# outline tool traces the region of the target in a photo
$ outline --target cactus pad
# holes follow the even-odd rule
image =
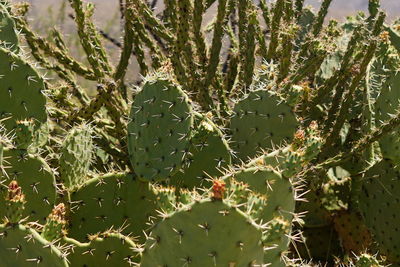
[[[264,90],[257,90],[250,93],[247,97],[236,104],[230,126],[232,133],[233,148],[238,154],[238,158],[245,161],[253,157],[263,149],[270,149],[276,146],[282,145],[286,142],[290,142],[298,126],[296,118],[290,106],[284,103],[280,97]]]
[[[364,224],[359,215],[353,212],[345,211],[341,211],[334,219],[334,223],[335,229],[339,236],[341,241],[342,246],[347,253],[354,253],[358,254],[364,251],[371,245],[372,241],[372,237],[367,228]]]
[[[387,254],[388,259],[396,262],[400,262],[400,241],[399,228],[400,222],[398,212],[400,208],[400,198],[398,193],[400,189],[400,181],[398,177],[400,176],[400,170],[389,160],[382,160],[369,169],[365,174],[365,179],[362,186],[362,189],[359,195],[359,207],[365,223],[370,230],[375,240],[379,243],[380,250],[383,254]]]
[[[68,267],[68,264],[64,256],[65,256],[54,244],[50,243],[44,239],[35,231],[20,225],[18,225],[7,227],[0,225],[0,257],[1,261],[0,265],[3,267],[30,266],[57,267]]]
[[[13,130],[16,126],[16,122],[21,120],[32,119],[36,124],[35,129],[39,128],[41,123],[47,122],[47,117],[45,105],[46,101],[43,91],[45,87],[43,80],[35,70],[23,59],[9,51],[3,48],[0,48],[0,120],[4,118],[11,118],[3,121],[5,128],[9,131]]]
[[[400,74],[396,70],[388,79],[382,86],[379,97],[376,101],[376,123],[378,127],[386,120],[390,119],[391,114],[395,114],[399,106],[400,97],[400,93],[397,89],[400,84]],[[392,133],[385,136],[381,138],[379,142],[381,149],[382,154],[384,158],[388,158],[397,162],[400,162],[400,145],[399,128],[397,127]]]
[[[74,246],[73,252],[68,256],[71,266],[79,266],[92,267],[103,266],[105,262],[110,266],[134,266],[134,263],[139,261],[137,254],[134,250],[137,248],[136,244],[129,238],[117,233],[103,233],[103,234],[93,237],[89,243],[80,243],[71,239],[66,239],[65,241]]]
[[[80,126],[74,127],[68,134],[63,143],[60,160],[60,171],[61,179],[67,188],[71,188],[79,185],[84,183],[86,176],[89,171],[90,165],[93,157],[94,145],[92,139],[92,132],[89,126],[84,124]]]
[[[32,156],[28,154],[23,150],[10,150],[4,152],[4,156],[9,163],[9,167],[4,170],[8,173],[8,177],[0,173],[1,179],[6,179],[6,181],[16,180],[21,187],[26,199],[27,203],[25,204],[24,217],[29,216],[29,219],[40,223],[44,223],[48,214],[50,213],[55,202],[56,196],[55,180],[53,172],[43,159],[37,156]],[[2,218],[5,214],[5,205],[4,201],[0,201],[0,215]],[[3,187],[0,187],[0,198],[4,199],[6,191]]]
[[[229,165],[231,161],[230,149],[221,132],[210,120],[203,118],[197,125],[195,134],[192,138],[188,156],[186,160],[187,164],[183,170],[176,173],[170,180],[170,184],[192,189],[194,187],[204,186],[208,187],[211,185],[209,181],[210,177],[219,176],[221,175],[221,171]]]
[[[204,200],[200,202],[193,204],[187,209],[177,211],[164,220],[155,225],[149,238],[146,243],[142,256],[141,267],[166,266],[255,266],[262,265],[263,257],[263,248],[261,242],[261,230],[249,220],[243,213],[236,209],[221,201],[214,201]]]
[[[17,52],[19,47],[18,46],[19,43],[17,33],[16,34],[15,24],[13,20],[10,16],[5,7],[1,4],[0,5],[0,46],[6,47],[15,52]]]
[[[70,221],[69,236],[83,242],[87,241],[88,235],[105,231],[112,227],[115,229],[125,226],[123,233],[131,233],[135,236],[143,236],[143,230],[147,228],[148,217],[156,215],[156,197],[151,187],[148,183],[142,182],[130,175],[124,174],[109,174],[107,175],[89,180],[76,191],[71,194],[71,207],[72,211]]]
[[[269,167],[251,167],[253,168],[242,169],[237,172],[233,173],[231,177],[240,182],[246,183],[252,191],[263,196],[266,200],[259,209],[256,219],[268,224],[270,228],[264,235],[268,236],[266,244],[269,248],[266,252],[264,261],[275,266],[282,266],[280,262],[282,253],[287,250],[289,243],[287,236],[291,231],[291,224],[295,207],[295,193],[292,185],[289,179],[283,178],[279,172]]]
[[[174,174],[182,164],[183,159],[187,154],[189,148],[190,132],[193,122],[192,110],[186,94],[176,85],[167,79],[157,78],[148,78],[143,88],[135,97],[130,116],[131,121],[128,126],[128,145],[131,164],[139,178],[149,181],[154,181],[163,180]]]
[[[236,181],[245,183],[249,185],[249,189],[258,194],[266,196],[268,200],[268,204],[265,208],[265,218],[263,215],[263,221],[270,221],[274,216],[279,215],[289,214],[294,211],[295,203],[295,195],[293,187],[289,179],[283,178],[279,172],[269,167],[251,167],[253,168],[242,169],[230,175],[230,177],[234,178]]]

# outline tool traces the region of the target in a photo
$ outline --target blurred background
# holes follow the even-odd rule
[[[353,14],[356,10],[367,10],[368,0],[333,0],[332,5],[330,11],[330,17],[341,18],[341,17]],[[118,7],[118,0],[88,0],[91,2],[96,4],[97,8],[97,18],[103,20],[109,18],[113,15],[113,11],[117,12]],[[33,6],[33,14],[44,14],[41,12],[51,7],[55,10],[64,0],[28,0]],[[388,13],[389,17],[392,19],[397,16],[400,16],[400,0],[381,0],[382,6]],[[306,0],[306,3],[316,8],[320,5],[321,0]],[[163,1],[159,1],[160,3]]]
[[[68,15],[73,13],[69,6],[68,0],[26,0],[32,5],[28,14],[30,22],[30,26],[37,32],[43,36],[47,36],[50,42],[52,38],[50,33],[54,26],[62,33],[65,42],[70,49],[71,54],[78,59],[85,61],[85,56],[76,34],[76,28],[74,22]],[[120,20],[119,0],[85,0],[85,2],[91,2],[95,4],[96,8],[94,17],[98,28],[119,43],[121,40],[123,26]],[[328,17],[343,21],[348,15],[353,15],[358,11],[367,11],[368,4],[368,0],[333,0]],[[382,7],[388,14],[387,20],[390,21],[400,16],[400,0],[381,0]],[[136,59],[132,57],[131,64],[127,77],[131,82],[140,80]],[[117,62],[119,58],[120,50],[111,41],[104,41],[112,61]],[[311,6],[317,11],[321,3],[321,0],[306,0],[306,4]],[[162,0],[158,0],[155,12],[160,13],[163,8]],[[209,12],[205,17],[204,21],[209,22],[215,8],[211,7]],[[14,2],[21,2],[16,0],[11,0]],[[94,88],[93,84],[88,86]],[[149,3],[155,0],[148,0]],[[253,0],[258,4],[258,0]]]

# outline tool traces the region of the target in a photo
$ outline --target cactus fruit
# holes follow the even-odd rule
[[[154,226],[143,250],[142,255],[141,266],[145,267],[150,266],[179,266],[183,265],[194,266],[250,266],[261,265],[263,262],[263,249],[261,241],[262,230],[249,220],[246,215],[237,209],[222,201],[216,201],[204,200],[170,214],[160,222]]]
[[[61,152],[61,156],[59,160],[60,164],[60,173],[61,179],[66,187],[71,189],[84,183],[88,173],[93,158],[94,146],[92,139],[92,131],[89,125],[83,124],[72,129],[68,134],[63,142]]]
[[[88,181],[70,194],[71,202],[71,207],[69,236],[83,242],[87,241],[88,236],[99,232],[103,232],[113,227],[116,229],[123,229],[122,233],[130,233],[134,236],[140,236],[143,240],[143,231],[147,228],[146,224],[151,216],[156,216],[156,195],[151,185],[139,180],[133,175],[121,173],[116,173],[94,178]]]
[[[298,122],[290,106],[284,103],[278,95],[274,95],[271,91],[261,90],[256,90],[251,92],[248,96],[237,103],[234,109],[234,114],[231,120],[230,126],[232,134],[233,147],[237,153],[238,158],[245,161],[255,156],[263,150],[271,149],[277,146],[280,146],[291,141],[298,126]]]
[[[24,218],[29,216],[29,220],[37,221],[41,223],[45,222],[47,216],[50,212],[55,202],[56,196],[56,192],[54,172],[50,168],[44,160],[37,156],[33,156],[22,150],[9,150],[4,152],[4,155],[9,163],[10,167],[6,169],[7,176],[3,175],[1,179],[6,179],[6,181],[10,181],[14,179],[22,189],[22,191],[25,195],[26,202],[23,214]],[[5,215],[5,204],[2,200],[0,203],[0,214]],[[4,190],[0,192],[3,197],[8,193]]]
[[[130,116],[131,120],[128,127],[128,146],[131,163],[140,179],[147,181],[153,181],[164,180],[175,174],[182,164],[185,157],[189,150],[190,130],[193,124],[193,119],[192,108],[186,95],[179,86],[171,81],[167,78],[154,76],[155,77],[148,77],[143,88],[135,97]]]
[[[1,266],[7,267],[20,266],[27,266],[31,265],[40,266],[69,267],[68,263],[66,259],[66,255],[63,250],[52,243],[47,241],[43,238],[33,229],[21,225],[7,226],[0,225],[0,246],[2,249],[0,250]]]

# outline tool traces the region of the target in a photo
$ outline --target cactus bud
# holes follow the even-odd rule
[[[53,209],[51,213],[47,218],[46,223],[43,230],[42,235],[44,238],[50,241],[57,239],[64,235],[65,231],[66,219],[65,220],[66,211],[64,203],[61,203],[56,206]]]
[[[224,181],[215,179],[213,182],[213,188],[212,186],[213,195],[212,197],[216,200],[222,200],[224,196],[224,193],[226,189],[225,185],[226,185]]]
[[[22,192],[21,188],[16,181],[11,181],[8,187],[8,190],[6,198],[7,211],[6,214],[6,223],[9,224],[16,224],[20,222],[22,218],[22,214],[25,207],[25,196]]]

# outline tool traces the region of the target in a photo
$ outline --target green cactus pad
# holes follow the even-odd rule
[[[379,245],[381,253],[386,254],[389,260],[395,262],[400,262],[400,236],[399,232],[400,218],[398,214],[400,207],[400,199],[399,195],[400,185],[400,170],[389,160],[382,160],[369,169],[365,174],[361,191],[358,196],[359,206],[364,222],[370,230],[375,240]]]
[[[132,266],[139,261],[136,250],[137,246],[130,238],[117,233],[105,233],[95,237],[88,243],[80,243],[75,240],[67,238],[65,239],[66,243],[74,246],[73,252],[68,257],[71,266],[76,266],[95,267],[104,266],[105,262],[109,266],[121,267],[126,266]]]
[[[400,91],[397,90],[400,83],[400,74],[397,70],[392,73],[388,77],[387,81],[382,85],[380,93],[375,105],[376,109],[376,124],[378,127],[384,122],[391,118],[391,115],[395,114],[399,107],[400,95]],[[399,134],[400,130],[398,127],[390,134],[386,135],[380,139],[379,143],[383,157],[389,159],[400,162],[400,136]]]
[[[155,225],[150,236],[145,245],[140,266],[145,267],[166,266],[258,266],[263,264],[263,247],[261,243],[261,239],[262,231],[247,218],[243,213],[221,201],[216,201],[204,200],[193,204],[188,208],[183,210],[179,210],[172,214],[162,221]]]
[[[146,224],[150,216],[156,216],[156,197],[151,187],[148,183],[142,182],[130,175],[124,174],[110,174],[100,177],[91,179],[70,195],[71,199],[71,212],[69,236],[82,242],[86,242],[89,235],[105,231],[112,227],[115,229],[125,226],[123,233],[143,237],[143,231],[147,228]]]
[[[192,138],[188,156],[186,160],[187,164],[182,170],[178,172],[170,178],[170,184],[191,189],[198,186],[208,187],[212,185],[208,180],[212,177],[220,176],[222,171],[231,163],[231,156],[230,149],[221,132],[214,123],[213,123],[208,119],[203,117],[197,124],[194,136]]]
[[[4,226],[0,225],[0,260],[1,258],[0,266],[5,267],[29,266],[48,267],[67,267],[69,266],[63,254],[55,245],[50,243],[41,237],[37,232],[32,229],[27,228],[21,225],[9,226]]]
[[[245,161],[257,155],[263,149],[271,149],[277,146],[281,146],[286,142],[290,142],[298,126],[296,118],[290,106],[284,103],[280,97],[264,90],[257,90],[250,93],[247,97],[236,104],[230,126],[232,133],[233,148],[237,153],[239,159]]]
[[[17,52],[18,52],[19,48],[19,43],[18,36],[16,32],[15,23],[13,19],[10,16],[5,7],[1,4],[0,5],[0,46],[5,47],[6,47],[12,51]]]
[[[265,207],[265,213],[263,217],[263,221],[270,221],[274,216],[281,215],[289,215],[294,211],[295,205],[295,195],[293,187],[289,179],[283,178],[279,172],[269,167],[251,167],[253,168],[241,169],[230,176],[236,180],[236,181],[245,183],[249,185],[249,189],[258,194],[266,196],[269,204]]]
[[[167,79],[156,77],[150,77],[147,81],[140,92],[136,95],[132,107],[130,117],[131,120],[128,127],[128,145],[131,164],[139,178],[148,181],[154,181],[165,180],[176,172],[180,167],[189,149],[190,131],[193,124],[192,110],[188,99],[184,92],[176,85]]]
[[[270,236],[267,245],[271,248],[266,251],[264,259],[265,263],[269,263],[273,266],[283,266],[281,260],[281,256],[287,249],[289,244],[289,240],[287,237],[291,231],[291,223],[293,218],[293,214],[295,210],[295,192],[289,179],[283,178],[282,175],[271,167],[251,167],[253,168],[242,169],[234,173],[230,176],[239,182],[242,182],[248,185],[250,190],[263,196],[266,201],[261,207],[256,219],[273,226],[276,222],[287,222],[288,226],[285,223],[284,228],[277,236],[275,240],[271,240]],[[269,235],[273,229],[272,227],[269,232],[267,230],[265,235]],[[246,210],[248,208],[244,206]],[[278,220],[277,218],[283,218]]]
[[[55,202],[56,196],[56,192],[54,172],[50,168],[45,161],[38,156],[33,156],[28,154],[23,150],[9,150],[4,152],[4,156],[7,162],[8,168],[5,169],[7,175],[0,172],[0,179],[6,181],[5,184],[9,183],[12,180],[16,180],[21,187],[26,199],[27,203],[25,204],[24,217],[29,216],[30,221],[37,221],[40,223],[44,223],[48,215],[51,211]],[[0,201],[0,217],[4,217],[6,208],[4,201]],[[5,187],[0,187],[0,198],[3,200],[7,191]]]
[[[6,129],[10,131],[16,128],[16,121],[31,119],[36,123],[35,129],[39,129],[42,123],[47,122],[47,117],[45,105],[46,101],[43,91],[45,87],[43,80],[30,64],[18,56],[7,50],[0,47],[0,120],[4,118],[10,118],[2,122]]]
[[[77,126],[70,130],[63,143],[61,151],[60,164],[60,173],[61,179],[64,184],[67,188],[71,188],[79,185],[84,183],[85,179],[90,167],[93,155],[94,147],[92,139],[92,132],[90,126],[83,124],[85,125]]]

